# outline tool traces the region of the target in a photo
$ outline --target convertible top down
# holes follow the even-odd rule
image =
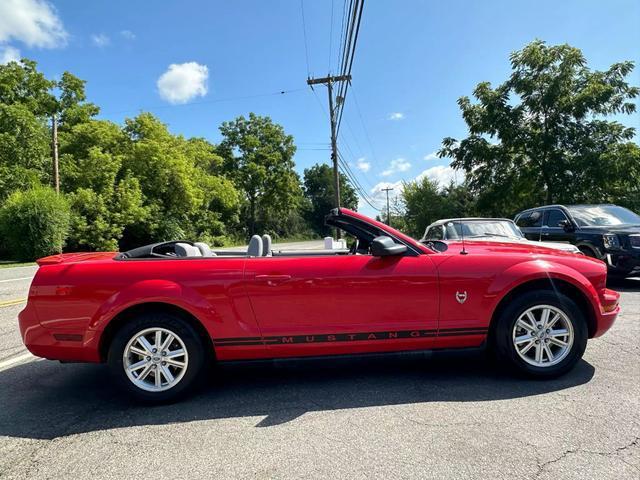
[[[108,362],[118,384],[142,401],[170,401],[189,391],[213,361],[487,346],[505,363],[521,373],[541,377],[553,377],[568,372],[583,355],[587,339],[601,335],[610,328],[618,313],[618,294],[606,288],[607,266],[599,260],[534,245],[495,241],[473,241],[423,244],[375,220],[346,209],[335,209],[327,216],[326,223],[342,230],[353,241],[349,250],[295,251],[272,251],[269,238],[254,237],[246,251],[214,252],[207,245],[187,242],[166,242],[123,252],[60,254],[38,260],[39,267],[30,289],[28,303],[18,318],[25,346],[37,356],[69,362]]]

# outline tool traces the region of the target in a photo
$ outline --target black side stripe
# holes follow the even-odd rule
[[[355,333],[296,335],[289,335],[262,337],[232,337],[228,338],[214,339],[214,345],[219,346],[275,345],[319,343],[326,343],[360,341],[385,340],[456,336],[475,335],[485,335],[489,329],[476,327],[477,328],[462,328],[442,329],[438,332],[436,329],[426,330],[410,330],[375,332],[363,332]]]

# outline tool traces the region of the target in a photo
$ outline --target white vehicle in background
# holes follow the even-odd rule
[[[580,250],[575,245],[568,243],[536,241],[528,240],[516,224],[511,219],[497,218],[484,218],[471,217],[467,218],[442,219],[434,222],[427,227],[423,236],[420,240],[421,243],[440,241],[468,239],[475,241],[479,240],[529,244],[550,248],[567,252],[581,254]]]

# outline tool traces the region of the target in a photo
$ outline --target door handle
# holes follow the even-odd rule
[[[269,274],[255,275],[255,280],[259,282],[265,282],[272,286],[281,283],[285,282],[291,279],[291,275],[281,274],[283,275]]]

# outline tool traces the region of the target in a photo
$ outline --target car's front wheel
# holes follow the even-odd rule
[[[516,298],[502,311],[495,329],[495,341],[499,356],[517,370],[531,376],[543,378],[549,378],[561,375],[572,369],[582,356],[586,347],[588,334],[586,321],[581,310],[573,300],[560,292],[546,290],[527,293]]]
[[[202,374],[206,356],[203,343],[192,326],[181,318],[167,313],[154,312],[141,315],[129,322],[117,331],[110,346],[108,356],[108,364],[118,384],[126,391],[137,399],[147,402],[160,403],[173,401],[185,394],[194,386]]]

